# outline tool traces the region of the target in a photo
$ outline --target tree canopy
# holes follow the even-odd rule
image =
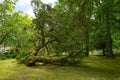
[[[110,1],[104,0],[59,0],[54,4],[54,8],[51,4],[46,4],[44,3],[40,0],[32,0],[31,3],[32,8],[33,6],[33,11],[35,15],[35,18],[30,19],[29,16],[19,11],[15,11],[15,6],[16,0],[3,0],[3,1],[0,5],[0,44],[9,45],[10,45],[14,46],[16,51],[20,53],[19,58],[23,60],[23,62],[28,62],[26,63],[34,64],[35,61],[40,61],[53,63],[50,60],[48,56],[63,56],[57,61],[70,63],[73,62],[79,62],[83,56],[89,56],[90,52],[93,51],[98,50],[102,50],[102,54],[105,56],[111,57],[115,54],[114,50],[120,48],[120,17],[120,13],[119,15],[120,9],[119,0],[108,0]],[[53,62],[58,59],[52,58]]]

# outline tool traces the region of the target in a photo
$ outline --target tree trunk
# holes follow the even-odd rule
[[[106,38],[106,52],[107,56],[113,57],[111,56],[113,56],[112,45],[111,31],[110,21],[109,23],[110,17],[109,19],[110,15],[110,8],[108,7],[107,6],[105,15],[106,23],[106,36],[105,34]]]
[[[37,56],[38,53],[40,49],[41,49],[50,43],[54,41],[55,40],[50,40],[45,43],[43,44],[38,44],[38,46],[36,46],[34,50],[30,51],[29,54],[32,55]]]
[[[48,64],[46,63],[51,64],[59,64],[63,65],[66,58],[67,57],[51,57],[47,56],[49,57],[45,56],[31,56],[25,60],[25,64],[28,66],[32,66],[33,65],[37,62],[43,63],[44,64]]]
[[[103,56],[107,55],[105,53],[105,48],[102,49]]]
[[[85,55],[88,56],[89,54],[89,30],[87,30],[89,29],[85,30]]]
[[[85,55],[88,56],[89,54],[89,27],[90,27],[88,23],[89,18],[85,17],[87,16],[87,9],[86,11],[87,5],[87,0],[83,0],[80,5],[82,6],[80,6],[81,8],[81,12],[80,10],[81,14],[80,12],[81,16],[80,22],[82,27],[83,25],[83,33],[84,31],[83,35],[84,33],[84,39],[85,51]]]

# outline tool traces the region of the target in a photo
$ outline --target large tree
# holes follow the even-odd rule
[[[28,15],[25,14],[20,11],[16,12],[18,11],[15,11],[15,6],[16,0],[2,0],[4,1],[0,3],[0,46],[1,44],[4,45],[8,45],[13,47],[15,51],[16,49],[18,54],[18,48],[22,47],[20,48],[24,49],[26,44],[27,46],[28,44],[27,45],[29,38],[30,40],[30,36],[33,34],[31,33],[33,32],[29,31],[31,24],[31,20]]]
[[[56,6],[56,8],[57,6],[59,10],[60,8],[60,14],[61,14],[59,18],[60,18],[61,21],[59,22],[61,23],[63,28],[62,30],[65,29],[64,33],[65,32],[64,36],[65,35],[66,35],[67,32],[67,39],[65,38],[63,38],[67,40],[63,42],[64,46],[70,45],[68,46],[72,48],[69,49],[70,52],[72,50],[77,51],[81,51],[85,53],[85,55],[89,55],[89,33],[91,25],[92,8],[93,7],[92,4],[92,0],[83,0],[85,1],[80,0],[74,1],[76,0],[70,0],[72,1],[66,0],[59,0],[59,1]],[[75,50],[75,45],[78,48],[76,49]],[[69,42],[66,41],[68,40]],[[73,46],[74,44],[74,48]]]
[[[47,47],[47,45],[53,41],[55,40],[51,38],[53,37],[49,38],[49,37],[52,30],[55,25],[55,20],[54,22],[55,13],[54,15],[55,12],[53,8],[52,9],[51,5],[47,4],[43,4],[42,2],[37,0],[33,0],[32,3],[34,13],[36,18],[34,20],[33,18],[34,33],[36,38],[36,42],[35,43],[34,42],[35,46],[34,50],[30,53],[36,56],[40,49],[45,48],[43,47]]]
[[[119,11],[118,7],[117,7],[113,8],[113,6],[118,4],[120,2],[116,0],[117,1],[108,0],[110,1],[102,0],[70,0],[72,1],[66,0],[58,0],[54,7],[51,7],[51,5],[42,3],[40,0],[32,0],[32,2],[33,10],[35,14],[35,18],[33,19],[34,39],[34,48],[29,53],[29,55],[27,59],[28,63],[30,62],[30,64],[34,63],[35,60],[42,61],[44,59],[49,60],[49,57],[48,59],[43,57],[38,57],[38,53],[43,49],[46,48],[49,53],[48,46],[49,44],[51,48],[54,52],[54,53],[59,54],[65,53],[70,59],[75,60],[79,57],[80,58],[82,53],[87,56],[89,55],[89,51],[93,49],[91,48],[101,49],[103,50],[103,54],[109,56],[113,56],[112,47],[112,40],[113,40],[111,31],[115,32],[111,29],[114,28],[111,26],[116,26],[111,23],[115,23],[118,27],[119,23],[115,21],[119,21],[119,17],[116,18],[117,14],[114,13],[114,10],[117,8],[118,11],[116,12],[120,12]],[[120,28],[116,27],[117,30],[117,28],[119,29]],[[40,58],[42,59],[37,59]]]
[[[93,16],[95,24],[94,25],[94,30],[95,30],[97,31],[93,33],[96,35],[93,35],[97,37],[93,40],[95,40],[95,43],[93,42],[97,47],[98,48],[104,49],[103,50],[103,54],[109,56],[113,56],[113,52],[112,50],[114,38],[112,38],[113,34],[117,32],[115,31],[118,27],[118,24],[117,26],[119,19],[114,15],[117,15],[119,11],[118,8],[119,6],[118,5],[119,1],[115,0],[117,1],[109,0],[110,1],[102,0],[96,0],[98,1],[94,0],[96,1],[93,0],[94,4],[93,3],[94,7],[94,11]],[[115,11],[116,13],[113,12]],[[118,10],[115,10],[116,9]]]

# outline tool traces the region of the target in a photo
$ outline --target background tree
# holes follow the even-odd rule
[[[19,48],[20,49],[21,47],[21,52],[26,48],[24,47],[29,45],[28,43],[28,39],[29,41],[31,34],[32,36],[32,32],[28,29],[30,29],[31,21],[28,15],[24,14],[21,12],[19,12],[15,11],[15,2],[17,1],[9,0],[4,0],[4,1],[0,3],[0,19],[1,17],[0,22],[0,44],[5,45],[5,46],[8,45],[13,47],[15,52],[14,53],[16,54],[20,52]]]
[[[116,17],[112,15],[114,15],[118,14],[118,13],[117,9],[116,11],[115,8],[118,9],[119,5],[117,4],[120,2],[114,3],[117,1],[108,0],[110,1],[101,0],[97,0],[99,1],[93,1],[94,9],[93,15],[94,17],[93,16],[94,20],[94,25],[92,29],[93,29],[97,32],[93,32],[94,39],[91,39],[96,41],[93,41],[93,44],[95,44],[96,48],[100,48],[103,49],[103,54],[109,56],[113,56],[113,52],[112,48],[114,43],[113,44],[114,38],[113,39],[112,35],[119,31],[115,31],[115,32],[113,31],[118,29],[117,26],[119,25],[115,26],[114,24],[118,24],[117,20],[116,22],[115,19]],[[115,13],[114,14],[114,10],[117,12]]]

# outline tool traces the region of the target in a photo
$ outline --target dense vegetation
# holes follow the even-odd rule
[[[119,70],[120,62],[119,64],[120,56],[119,58],[120,52],[120,0],[58,0],[54,5],[42,3],[41,0],[31,0],[31,6],[33,7],[33,11],[36,17],[31,18],[26,14],[21,11],[16,11],[15,6],[18,0],[2,0],[0,3],[0,80],[120,80],[120,68]],[[14,59],[8,59],[10,58],[16,58]],[[22,64],[17,64],[19,63],[24,63]],[[22,65],[26,64],[27,66]],[[26,67],[28,66],[32,66],[30,67]]]
[[[32,65],[35,63],[34,62],[38,61],[46,63],[50,63],[59,62],[63,64],[69,63],[71,64],[79,62],[83,56],[88,56],[90,51],[96,50],[99,49],[103,51],[104,52],[102,52],[104,56],[113,57],[115,52],[112,51],[115,49],[119,49],[120,41],[119,33],[120,27],[119,29],[120,22],[119,24],[120,19],[119,10],[120,12],[119,5],[120,1],[118,0],[113,1],[113,0],[106,1],[104,0],[97,0],[99,1],[93,0],[83,0],[85,1],[80,0],[74,1],[76,0],[70,0],[72,1],[66,0],[59,0],[54,7],[51,7],[51,5],[42,3],[41,1],[36,0],[32,0],[31,4],[32,4],[35,17],[32,21],[33,23],[35,41],[34,43],[34,47],[30,52],[26,59],[25,57],[25,61],[28,65]],[[50,56],[50,55],[54,56],[55,55],[60,56],[64,53],[66,53],[65,57],[61,57],[60,59],[56,58],[46,57],[48,58],[42,56]],[[43,57],[38,57],[41,56]]]
[[[35,16],[35,18],[30,18],[29,16],[25,14],[20,11],[15,11],[15,7],[17,0],[3,0],[0,4],[0,45],[9,45],[13,47],[12,56],[10,57],[16,57],[19,61],[28,65],[32,65],[36,62],[41,62],[45,63],[58,64],[58,63],[63,65],[68,64],[72,64],[79,63],[82,59],[85,56],[89,56],[89,54],[93,51],[102,50],[102,55],[105,56],[112,57],[118,53],[119,55],[120,43],[120,13],[119,15],[120,9],[120,4],[119,6],[120,0],[69,0],[58,0],[54,6],[54,7],[49,4],[45,4],[40,1],[42,0],[32,0],[31,3]],[[5,55],[1,53],[1,57],[5,57]]]

